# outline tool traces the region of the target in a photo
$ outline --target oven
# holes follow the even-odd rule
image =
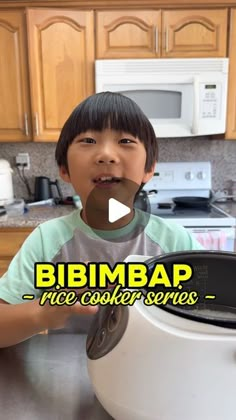
[[[210,250],[215,250],[228,251],[233,252],[234,250],[235,231],[234,227],[208,227],[204,228],[198,227],[200,228],[194,227],[196,228],[187,228],[188,231],[203,245],[205,249]]]
[[[212,203],[210,199],[211,193],[211,166],[210,162],[164,162],[156,165],[154,178],[146,184],[144,188],[147,192],[153,191],[149,198],[150,209],[151,213],[167,219],[175,221],[183,226],[208,250],[234,251],[235,231],[235,219]],[[175,205],[173,200],[177,197],[184,197],[188,198],[197,197],[206,199],[206,203],[201,206],[195,204],[187,205]]]

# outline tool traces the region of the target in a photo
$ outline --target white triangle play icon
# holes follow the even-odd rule
[[[108,219],[110,223],[112,223],[118,220],[131,212],[131,209],[127,206],[123,204],[117,200],[113,198],[110,198],[109,200],[108,215]]]

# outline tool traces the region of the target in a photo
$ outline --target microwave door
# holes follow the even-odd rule
[[[124,95],[128,97],[137,103],[143,111],[148,118],[154,120],[181,120],[181,112],[182,92],[175,88],[171,89],[170,87],[160,86],[160,88],[155,87],[151,89],[150,88],[142,89],[140,87],[137,89],[119,91]]]
[[[106,84],[106,89],[116,91],[128,97],[137,103],[151,122],[158,137],[172,137],[191,136],[193,128],[193,82],[184,83],[152,84],[128,84],[128,86],[124,84],[119,84],[110,86]]]

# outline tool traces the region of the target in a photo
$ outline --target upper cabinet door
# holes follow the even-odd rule
[[[31,140],[30,133],[30,119],[31,121],[29,102],[29,91],[27,67],[27,46],[25,28],[26,24],[24,18],[24,13],[20,11],[10,12],[0,11],[0,49],[1,53],[0,62],[0,141],[26,141]]]
[[[34,141],[54,141],[58,139],[62,126],[76,105],[94,92],[94,23],[92,11],[84,11],[48,9],[28,9],[27,14],[29,53],[29,60],[31,91],[32,113],[34,129]]]
[[[222,57],[226,56],[227,36],[227,9],[207,10],[195,9],[197,10],[181,10],[163,11],[162,28],[162,34],[163,38],[162,45],[162,57]]]
[[[161,17],[161,11],[149,10],[132,11],[126,10],[118,10],[116,11],[98,11],[96,14],[96,58],[145,58],[160,57],[160,39]]]
[[[235,80],[236,68],[236,15],[236,9],[231,9],[231,27],[229,43],[229,69],[228,92],[228,98],[227,121],[227,126],[225,138],[228,139],[236,140],[236,84]]]

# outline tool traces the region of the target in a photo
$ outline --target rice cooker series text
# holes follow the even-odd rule
[[[56,264],[48,263],[36,263],[34,271],[34,282],[35,288],[41,291],[41,296],[38,303],[43,306],[47,301],[51,306],[56,305],[60,306],[65,305],[71,306],[78,302],[82,305],[127,305],[132,306],[136,300],[142,299],[144,304],[148,306],[153,305],[165,305],[169,303],[173,305],[194,305],[199,301],[199,296],[197,290],[184,290],[184,286],[193,277],[193,267],[185,263],[180,263],[172,264],[171,271],[166,268],[165,264],[159,263],[155,263],[151,271],[145,263],[117,263],[112,269],[108,263],[97,263],[89,262],[88,264],[80,263],[60,263]],[[21,296],[25,300],[34,299],[34,295],[25,295]],[[206,295],[205,299],[215,299],[214,295]]]

